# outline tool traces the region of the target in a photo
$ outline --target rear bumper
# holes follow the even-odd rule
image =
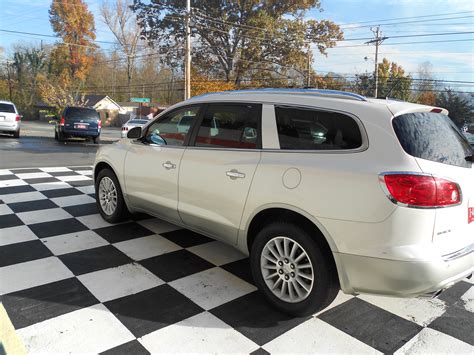
[[[16,121],[14,122],[0,122],[0,132],[15,132],[19,131],[20,127],[20,122]]]
[[[100,135],[100,129],[88,130],[80,130],[70,129],[60,128],[60,132],[64,135],[66,136],[77,137],[96,137]]]
[[[435,293],[450,286],[474,273],[474,244],[470,246],[450,255],[440,256],[438,260],[431,261],[400,261],[338,253],[334,253],[338,268],[341,287],[345,293],[353,294],[362,293],[368,293],[401,297],[412,297]]]

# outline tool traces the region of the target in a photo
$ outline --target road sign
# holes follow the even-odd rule
[[[131,102],[144,103],[150,103],[150,98],[131,98]]]

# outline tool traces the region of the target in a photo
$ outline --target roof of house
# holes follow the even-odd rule
[[[108,96],[106,95],[97,95],[91,94],[89,95],[84,95],[85,100],[87,103],[87,105],[92,107],[94,106],[102,100]]]

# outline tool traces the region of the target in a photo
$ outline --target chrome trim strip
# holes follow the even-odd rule
[[[424,173],[419,172],[401,171],[393,171],[389,172],[379,173],[379,182],[382,189],[388,198],[391,202],[398,206],[411,208],[418,209],[437,209],[455,207],[463,204],[463,194],[460,185],[456,182],[449,178],[434,174]],[[396,200],[390,193],[385,183],[384,176],[387,175],[396,175],[398,174],[426,176],[438,178],[441,178],[456,184],[457,187],[460,194],[460,203],[450,205],[433,207],[429,206],[418,206],[402,203]]]
[[[474,252],[474,243],[464,248],[449,254],[443,255],[442,257],[444,261],[451,261],[465,256],[469,254]]]

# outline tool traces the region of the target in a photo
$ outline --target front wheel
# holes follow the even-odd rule
[[[264,227],[258,234],[252,246],[250,258],[253,277],[259,289],[270,302],[278,309],[293,316],[304,316],[312,314],[328,306],[335,298],[339,290],[339,285],[335,265],[331,255],[310,236],[306,231],[291,223],[277,222]]]
[[[113,171],[107,168],[105,168],[99,172],[95,182],[95,186],[96,204],[103,219],[110,223],[117,223],[126,219],[128,215],[128,211],[126,206],[118,180]]]

